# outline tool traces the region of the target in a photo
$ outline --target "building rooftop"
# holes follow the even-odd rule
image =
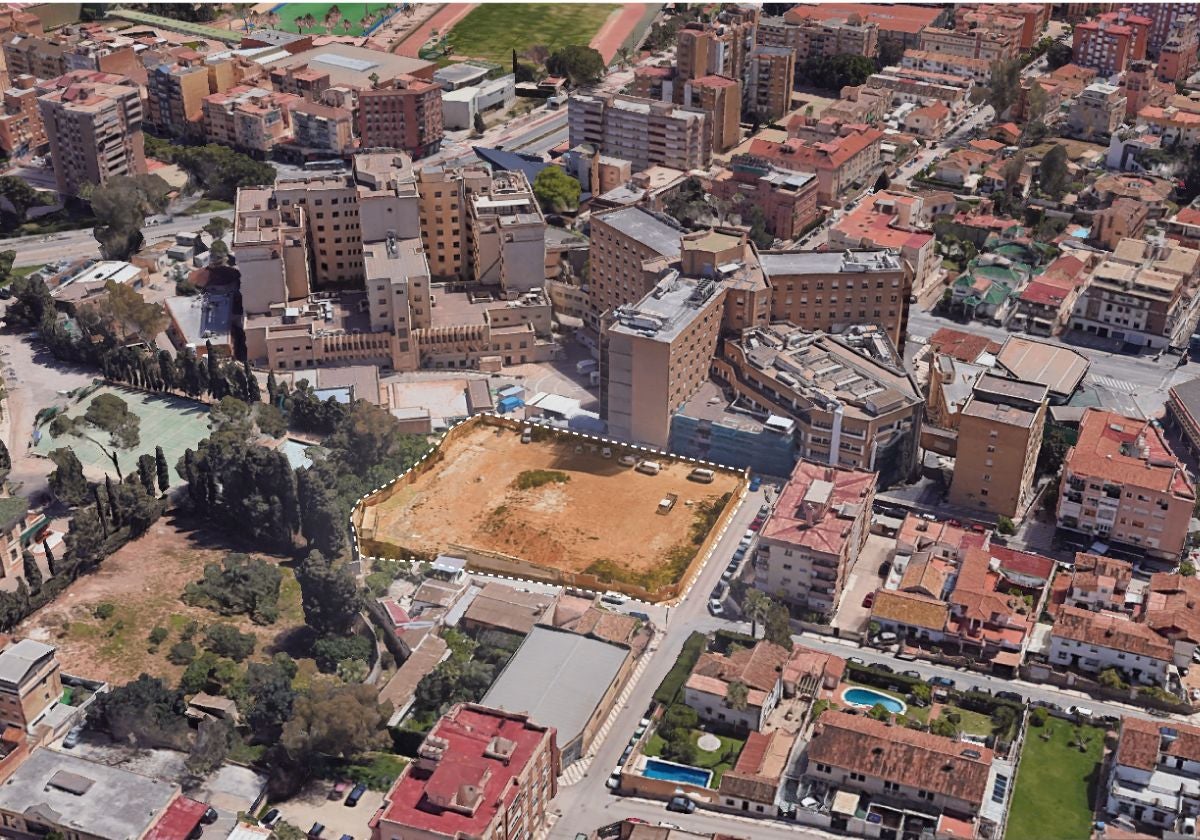
[[[373,85],[369,78],[373,74],[377,75],[381,84],[402,75],[428,76],[432,74],[433,64],[422,59],[412,58],[383,51],[334,42],[293,54],[285,53],[267,65],[269,70],[283,70],[308,66],[310,70],[328,73],[332,85],[349,85],[368,88]]]
[[[805,547],[821,553],[840,556],[844,549],[854,520],[864,513],[868,515],[878,475],[863,470],[839,468],[801,460],[796,465],[787,483],[781,491],[776,505],[760,532],[762,538]]]
[[[1052,636],[1085,644],[1094,647],[1101,647],[1160,660],[1173,661],[1174,646],[1148,626],[1134,621],[1125,616],[1109,612],[1096,612],[1067,605],[1063,605],[1058,612],[1051,632]]]
[[[553,597],[537,592],[523,592],[500,583],[488,582],[472,601],[464,614],[464,620],[523,635],[528,634],[542,617],[553,602]]]
[[[861,273],[902,271],[902,264],[898,256],[890,250],[847,250],[826,252],[816,251],[768,251],[760,254],[760,263],[768,279],[790,276],[847,273]]]
[[[1159,769],[1163,763],[1162,759],[1179,758],[1191,762],[1200,762],[1200,728],[1176,720],[1166,721],[1157,721],[1125,716],[1122,720],[1115,760],[1117,764],[1149,772]]]
[[[1044,385],[1051,394],[1066,399],[1075,391],[1090,366],[1089,358],[1072,349],[1014,335],[1007,339],[997,357],[998,366],[1018,379]]]
[[[593,224],[598,220],[626,236],[652,249],[662,256],[670,258],[678,257],[681,252],[681,238],[685,231],[671,222],[667,217],[652,213],[640,207],[625,207],[594,216],[592,220]]]
[[[706,306],[714,296],[725,291],[716,279],[698,279],[680,276],[677,270],[671,269],[648,294],[635,304],[621,306],[612,312],[615,320],[609,331],[620,334],[638,336],[655,341],[670,342],[680,335],[696,318],[703,314]]]
[[[0,685],[18,687],[33,669],[55,653],[55,648],[31,639],[22,639],[0,651]]]
[[[178,296],[167,298],[164,302],[170,317],[188,345],[203,346],[209,339],[216,345],[229,343],[232,323],[233,295],[221,294],[201,294],[190,296]]]
[[[569,632],[536,626],[496,679],[481,703],[499,709],[528,713],[533,721],[557,729],[560,745],[568,744],[580,735],[629,656],[629,649]]]
[[[1078,439],[1068,454],[1065,467],[1070,474],[1100,479],[1127,486],[1145,488],[1189,499],[1195,499],[1194,487],[1184,468],[1171,450],[1158,425],[1151,421],[1134,419],[1102,409],[1090,408],[1082,417]]]
[[[144,836],[153,826],[179,792],[178,786],[162,780],[148,778],[120,768],[95,763],[55,750],[43,748],[34,751],[0,788],[0,810],[29,816],[40,821],[103,840],[125,840]]]

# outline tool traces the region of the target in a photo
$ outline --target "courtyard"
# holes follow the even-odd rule
[[[615,444],[606,458],[601,443],[538,427],[531,443],[522,444],[520,431],[475,420],[451,433],[423,472],[365,501],[355,514],[363,538],[378,551],[427,553],[471,549],[515,559],[543,569],[594,575],[607,583],[639,586],[652,590],[681,580],[695,559],[701,545],[731,507],[722,500],[737,490],[741,475],[717,470],[712,484],[701,484],[688,480],[693,465],[655,456],[662,471],[648,476],[618,461],[627,451]],[[660,501],[672,494],[678,499],[666,515],[658,514]],[[619,500],[622,512],[618,517],[613,504]]]

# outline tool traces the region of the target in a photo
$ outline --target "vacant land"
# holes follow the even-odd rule
[[[104,561],[98,571],[78,579],[59,598],[23,622],[15,633],[56,645],[64,672],[123,684],[144,672],[175,684],[185,668],[166,661],[167,652],[180,640],[184,628],[194,621],[199,626],[193,641],[199,648],[205,626],[219,622],[233,623],[241,631],[256,634],[258,643],[252,659],[265,660],[278,650],[286,650],[296,656],[304,647],[296,644],[303,631],[304,618],[300,602],[300,591],[292,570],[285,567],[279,602],[280,618],[270,626],[253,625],[245,616],[221,616],[209,609],[185,605],[180,597],[187,584],[201,578],[205,564],[222,560],[228,551],[207,547],[218,542],[188,533],[165,518],[156,523],[145,536],[129,544]],[[155,627],[164,627],[170,635],[151,652],[148,637]],[[112,610],[106,619],[96,614],[101,604],[111,604]],[[304,661],[300,673],[311,675],[311,661]]]
[[[513,49],[520,55],[533,46],[544,46],[552,50],[569,44],[588,45],[592,38],[613,12],[622,6],[609,4],[480,4],[450,30],[449,41],[456,57],[485,59],[499,63],[506,67],[511,65]]]
[[[138,456],[144,453],[154,454],[155,446],[161,446],[173,472],[185,449],[193,448],[209,434],[208,406],[202,403],[166,395],[151,394],[121,387],[102,386],[83,400],[71,406],[65,413],[71,417],[83,415],[94,398],[103,393],[113,394],[125,401],[130,411],[139,417],[139,446],[117,452],[121,472],[126,475],[135,470]],[[49,432],[49,423],[40,427],[40,437],[35,447],[37,453],[47,455],[55,449],[70,446],[84,465],[116,477],[112,462],[96,440],[108,447],[108,434],[98,430],[89,431],[87,438],[72,434],[53,437]]]
[[[389,7],[387,3],[349,4],[321,3],[288,3],[278,9],[279,23],[277,28],[291,32],[302,32],[296,21],[308,15],[312,16],[316,23],[316,29],[305,28],[303,32],[322,33],[326,32],[323,23],[325,16],[333,6],[338,5],[342,18],[332,30],[331,34],[356,36],[364,34],[364,28],[360,23],[367,12],[374,15]],[[345,21],[349,21],[349,26],[345,26]]]
[[[363,535],[376,541],[419,552],[438,552],[454,545],[507,555],[547,568],[595,574],[607,580],[656,588],[681,578],[709,528],[698,524],[703,506],[711,509],[718,498],[737,489],[738,477],[720,471],[711,485],[688,481],[689,464],[664,462],[659,475],[646,475],[618,463],[619,448],[608,459],[571,436],[538,431],[539,440],[521,445],[518,432],[479,423],[448,443],[443,460],[383,501],[368,501]],[[672,493],[679,499],[667,515],[656,514],[661,499]]]
[[[1102,727],[1081,726],[1051,717],[1043,727],[1029,726],[1018,770],[1006,835],[1009,840],[1034,840],[1051,837],[1066,840],[1089,838],[1096,794],[1100,784],[1100,766],[1103,755],[1105,731]]]

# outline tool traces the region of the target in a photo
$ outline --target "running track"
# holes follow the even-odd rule
[[[606,65],[612,61],[618,50],[636,27],[646,11],[644,6],[639,3],[626,3],[621,7],[620,12],[609,16],[591,41],[590,46],[600,52]]]
[[[445,33],[472,10],[476,4],[464,3],[452,3],[446,4],[423,24],[409,33],[407,37],[393,48],[393,52],[399,55],[416,58],[421,48],[429,38],[435,29],[440,33]]]

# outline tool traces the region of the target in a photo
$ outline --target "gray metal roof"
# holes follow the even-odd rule
[[[671,258],[679,256],[681,252],[680,239],[684,231],[669,224],[661,218],[639,207],[626,207],[595,217],[626,236],[650,247],[662,255]]]
[[[768,277],[789,275],[824,274],[844,272],[896,271],[902,267],[899,258],[888,250],[869,251],[805,251],[765,252],[760,254],[760,263],[764,272]]]
[[[124,840],[143,836],[161,815],[180,788],[171,783],[146,777],[118,768],[95,763],[47,748],[35,750],[0,788],[0,810],[18,814],[40,814],[50,818],[59,828],[109,840]],[[83,791],[75,794],[66,788]]]
[[[43,658],[54,653],[53,647],[31,639],[23,639],[5,648],[0,654],[0,683],[12,685],[18,685],[34,665]]]
[[[483,705],[514,712],[527,712],[537,724],[556,727],[559,746],[569,744],[579,736],[617,675],[629,653],[629,649],[566,631],[536,625],[482,700]]]

